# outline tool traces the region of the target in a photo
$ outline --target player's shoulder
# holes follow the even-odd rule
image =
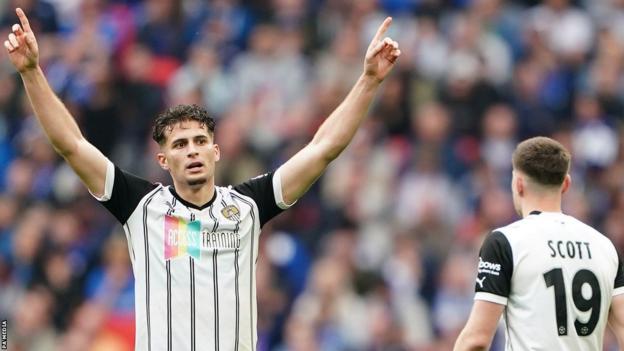
[[[569,223],[579,227],[580,228],[595,235],[597,235],[601,237],[605,236],[599,231],[593,227],[586,223],[570,215],[563,215],[569,222]]]
[[[574,217],[573,216],[565,215],[568,219],[570,224],[575,226],[578,230],[583,232],[584,235],[587,235],[588,240],[592,240],[600,243],[607,246],[615,248],[615,247],[611,240],[604,234],[593,227]]]
[[[244,183],[240,183],[240,184],[221,186],[216,187],[218,191],[220,191],[225,194],[230,194],[234,193],[235,195],[242,196],[240,195],[248,197],[247,191],[249,188],[248,184]]]
[[[526,240],[532,240],[532,235],[538,235],[541,231],[549,225],[549,220],[548,215],[544,215],[540,213],[534,213],[503,226],[495,229],[491,233],[500,233],[506,237],[510,242],[514,242]]]
[[[602,245],[613,246],[611,240],[606,236],[596,229],[580,220],[572,216],[561,213],[538,213],[527,216],[521,219],[515,221],[505,226],[496,229],[492,232],[499,232],[503,234],[510,240],[517,239],[526,239],[534,234],[538,234],[545,230],[560,223],[564,223],[576,232],[582,233],[588,240],[592,240],[598,242]]]
[[[239,196],[244,195],[239,192],[234,185],[227,185],[223,186],[215,186],[216,191],[222,196],[231,197],[234,192],[234,196]]]
[[[492,230],[492,233],[499,233],[503,235],[508,238],[513,237],[522,233],[528,230],[528,228],[532,226],[532,223],[525,218],[514,221],[504,226],[496,228],[497,229]]]
[[[236,185],[230,185],[223,188],[230,192],[234,192],[238,195],[242,195],[253,199],[258,200],[268,195],[273,196],[274,181],[273,177],[275,172],[271,171],[256,176]]]
[[[254,197],[254,188],[245,183],[235,185],[219,186],[217,189],[223,198],[232,200],[237,201],[242,201],[248,203],[253,203],[257,205],[257,201]]]

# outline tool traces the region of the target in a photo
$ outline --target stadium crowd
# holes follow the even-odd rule
[[[510,194],[511,154],[517,142],[532,135],[551,135],[568,147],[573,153],[573,188],[564,198],[564,211],[600,229],[624,252],[624,43],[624,0],[446,0],[6,0],[0,2],[0,28],[4,36],[15,21],[14,7],[24,7],[38,36],[43,70],[90,140],[120,167],[154,181],[169,183],[169,177],[155,162],[157,146],[150,138],[152,119],[167,106],[190,102],[205,106],[217,121],[216,138],[223,156],[217,167],[216,184],[235,184],[275,168],[309,141],[320,122],[339,103],[360,74],[366,44],[387,13],[395,19],[389,35],[400,43],[403,54],[392,76],[387,79],[355,141],[298,204],[264,227],[257,270],[259,350],[297,351],[316,350],[450,350],[472,306],[478,247],[487,233],[516,219]],[[21,84],[5,55],[0,60],[0,319],[7,319],[11,350],[131,350],[134,345],[134,285],[126,238],[112,216],[93,199],[48,143],[32,113]],[[605,350],[617,349],[614,338],[606,337]],[[492,349],[502,349],[500,335]]]

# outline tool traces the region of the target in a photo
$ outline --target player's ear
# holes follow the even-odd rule
[[[571,185],[571,176],[568,174],[567,174],[564,179],[561,189],[561,194],[562,194],[566,193],[569,189]]]
[[[218,144],[213,144],[215,155],[215,162],[219,161],[220,159],[220,149]]]
[[[169,171],[169,166],[168,166],[166,157],[164,153],[160,152],[156,155],[156,156],[158,163],[163,170]]]
[[[524,177],[521,174],[517,173],[515,179],[515,185],[514,183],[516,193],[521,196],[524,196],[525,188],[526,186]]]

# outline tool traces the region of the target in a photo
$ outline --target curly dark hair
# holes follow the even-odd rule
[[[168,130],[171,131],[176,124],[183,121],[198,121],[202,127],[206,127],[210,135],[214,137],[215,125],[214,119],[208,116],[208,112],[203,108],[194,104],[192,105],[178,105],[170,108],[158,115],[154,123],[152,137],[159,145],[163,145],[166,140],[165,132]]]
[[[521,142],[513,153],[512,160],[514,168],[523,172],[539,184],[547,186],[560,186],[564,180],[569,171],[571,159],[570,154],[563,145],[553,139],[545,137],[534,137]]]

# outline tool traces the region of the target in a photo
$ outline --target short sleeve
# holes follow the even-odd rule
[[[122,170],[109,161],[107,168],[104,196],[98,197],[92,194],[121,224],[125,224],[130,216],[134,211],[136,207],[144,196],[157,187],[157,185]]]
[[[622,259],[618,252],[618,266],[615,279],[614,282],[614,290],[612,295],[614,296],[622,294],[624,294],[624,271],[622,263]]]
[[[262,226],[267,222],[292,205],[286,204],[283,199],[282,194],[281,179],[279,171],[267,173],[251,179],[241,184],[234,186],[234,190],[253,199],[258,208],[260,217],[260,225]]]
[[[507,305],[507,299],[511,290],[511,281],[513,270],[513,256],[511,247],[505,235],[498,230],[488,235],[480,250],[477,274],[475,285],[475,299],[488,301],[504,305]]]

